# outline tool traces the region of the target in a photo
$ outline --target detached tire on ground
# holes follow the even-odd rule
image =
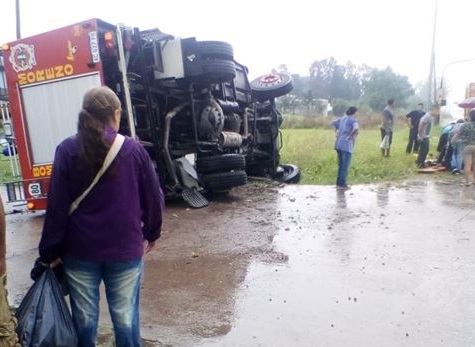
[[[299,183],[301,177],[301,173],[300,169],[296,166],[291,164],[283,164],[279,166],[283,169],[283,172],[275,177],[273,178],[279,181],[285,183],[294,184]]]
[[[240,154],[226,154],[222,155],[218,155],[203,157],[198,157],[196,163],[196,169],[198,173],[204,173],[221,172],[235,170],[244,170],[246,166],[245,156]]]
[[[211,191],[222,191],[231,189],[231,188],[247,184],[247,176],[246,172],[242,170],[236,171],[224,172],[202,175],[201,178],[201,182],[205,188]]]

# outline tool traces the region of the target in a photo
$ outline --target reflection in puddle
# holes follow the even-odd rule
[[[346,193],[345,191],[339,190],[337,188],[336,193],[337,208],[347,208]]]
[[[376,192],[377,202],[377,206],[382,207],[388,206],[387,205],[389,201],[389,187],[386,185],[379,185],[377,188]]]
[[[469,323],[475,314],[475,307],[467,307],[463,302],[473,286],[462,287],[461,283],[475,283],[475,278],[471,267],[475,259],[466,234],[470,229],[460,230],[460,226],[451,227],[447,222],[448,215],[455,221],[471,218],[460,207],[465,202],[474,203],[473,192],[463,192],[454,186],[438,187],[432,184],[397,187],[389,186],[353,187],[351,192],[334,192],[334,187],[288,187],[283,189],[285,197],[279,200],[277,208],[282,214],[276,225],[278,232],[273,241],[275,250],[288,256],[288,262],[274,263],[252,262],[236,300],[236,319],[229,334],[220,339],[205,342],[201,347],[262,346],[282,347],[293,346],[323,346],[327,347],[354,346],[379,347],[384,340],[385,347],[396,347],[416,341],[421,346],[433,346],[443,341],[451,341],[453,345],[475,344],[475,335]],[[311,208],[302,208],[299,201],[305,201]],[[459,238],[462,234],[464,242],[453,242]],[[466,259],[462,263],[455,259]]]

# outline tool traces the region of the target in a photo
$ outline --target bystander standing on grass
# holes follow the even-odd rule
[[[420,119],[418,127],[418,132],[417,139],[419,143],[419,150],[418,157],[416,163],[419,168],[424,168],[427,155],[429,151],[430,137],[430,133],[432,125],[432,117],[431,112],[428,112]]]
[[[426,174],[421,177],[414,164],[415,157],[406,154],[407,136],[407,128],[403,118],[397,123],[393,135],[394,140],[391,149],[392,160],[381,160],[381,152],[375,150],[375,143],[380,143],[380,127],[381,116],[380,112],[370,114],[362,111],[359,107],[357,114],[359,129],[356,149],[352,155],[348,179],[349,184],[363,184],[411,179],[427,178]],[[301,170],[302,175],[301,184],[334,185],[337,172],[337,165],[335,165],[335,152],[334,148],[335,138],[334,131],[331,127],[331,121],[324,117],[307,117],[309,122],[318,120],[318,123],[310,128],[299,124],[309,124],[306,119],[300,123],[293,123],[292,128],[282,128],[282,137],[283,147],[281,151],[281,163],[295,163]],[[435,159],[437,141],[431,138],[428,159]],[[434,125],[431,135],[438,137],[441,130],[440,126]],[[284,119],[294,121],[293,117],[284,115]],[[444,173],[437,173],[437,177]],[[445,180],[453,177],[444,177]]]
[[[395,117],[394,112],[394,99],[390,99],[387,101],[387,105],[384,109],[382,113],[381,137],[382,142],[386,136],[388,136],[389,146],[381,148],[382,154],[385,158],[390,156],[390,149],[392,142],[394,127],[394,121]]]
[[[424,106],[423,103],[419,103],[417,109],[410,112],[405,116],[407,120],[409,128],[409,136],[408,143],[406,149],[406,153],[409,154],[413,152],[418,153],[419,148],[418,135],[418,131],[420,119],[426,114],[423,110]]]
[[[332,125],[336,132],[336,139],[334,147],[337,153],[338,163],[338,171],[336,183],[337,189],[344,190],[350,189],[347,183],[347,178],[355,143],[356,138],[358,134],[358,124],[355,116],[357,111],[356,107],[352,106],[346,111],[346,115],[332,122]]]

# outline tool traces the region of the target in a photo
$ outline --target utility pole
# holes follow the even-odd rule
[[[16,38],[19,39],[21,38],[21,30],[20,13],[20,0],[15,0],[16,2]]]
[[[438,105],[437,98],[437,84],[435,70],[435,43],[437,27],[437,14],[438,0],[436,0],[435,3],[434,18],[434,22],[432,30],[432,48],[430,58],[430,67],[428,83],[427,102],[429,109],[434,105]],[[440,114],[436,118],[436,124],[439,124]]]
[[[430,68],[428,82],[428,97],[427,95],[428,106],[437,104],[436,96],[437,90],[436,78],[435,63],[435,48],[436,36],[437,18],[438,4],[438,0],[436,0],[435,3],[434,19],[433,26],[432,42],[431,57]]]

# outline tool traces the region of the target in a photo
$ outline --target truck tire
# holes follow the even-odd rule
[[[221,191],[228,190],[234,187],[243,185],[247,184],[247,175],[245,171],[241,170],[236,171],[224,172],[208,174],[201,176],[201,181],[203,185],[207,190],[212,191]]]
[[[277,180],[284,183],[295,184],[299,183],[301,177],[301,173],[300,169],[296,166],[291,164],[284,164],[280,165],[283,170],[283,172],[279,175],[273,178]]]
[[[221,172],[235,170],[244,170],[246,166],[245,156],[240,154],[226,154],[222,155],[216,155],[204,157],[198,157],[196,164],[196,169],[198,173],[202,173]]]
[[[259,101],[264,101],[272,99],[281,96],[285,95],[290,92],[293,88],[293,81],[291,76],[287,74],[275,73],[264,75],[255,79],[250,83],[253,97]]]
[[[235,78],[236,74],[236,70],[234,62],[232,61],[221,59],[214,59],[210,60],[203,60],[202,65],[203,73],[202,78],[209,82],[217,82],[215,83],[231,81]]]
[[[211,58],[214,59],[221,59],[233,61],[234,57],[233,47],[229,43],[220,41],[198,41],[197,44],[199,53],[201,57],[207,59]]]

